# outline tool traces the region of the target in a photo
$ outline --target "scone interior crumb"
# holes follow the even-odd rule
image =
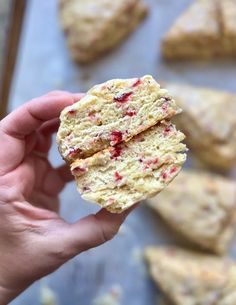
[[[72,162],[78,158],[85,158],[90,156],[99,151],[124,141],[128,141],[134,136],[163,120],[172,116],[181,111],[166,90],[160,88],[159,84],[150,76],[145,76],[139,79],[113,80],[96,86],[89,90],[85,97],[81,99],[78,103],[66,108],[61,115],[61,124],[58,133],[57,139],[60,151],[65,160]]]
[[[131,206],[135,203],[148,197],[153,196],[162,190],[178,173],[187,156],[183,153],[186,149],[186,146],[180,142],[185,138],[183,134],[176,130],[175,126],[168,122],[163,122],[158,125],[153,127],[138,135],[129,141],[99,152],[91,157],[83,160],[78,160],[71,164],[71,169],[76,179],[78,188],[84,199],[97,203],[111,211],[119,212]]]

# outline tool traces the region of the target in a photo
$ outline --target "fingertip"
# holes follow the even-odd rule
[[[72,93],[73,99],[73,103],[75,103],[81,100],[85,95],[86,94],[80,93]]]

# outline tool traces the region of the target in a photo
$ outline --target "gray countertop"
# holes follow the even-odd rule
[[[232,61],[214,61],[210,63],[184,63],[168,64],[162,61],[160,54],[160,39],[176,18],[192,0],[145,0],[151,8],[149,16],[136,32],[119,47],[105,57],[93,64],[85,67],[79,67],[72,62],[68,53],[63,36],[58,23],[57,6],[57,0],[29,0],[29,4],[14,83],[12,90],[10,108],[13,109],[29,99],[51,90],[60,89],[74,91],[85,91],[93,84],[117,77],[134,77],[146,74],[151,74],[159,80],[182,82],[236,91],[236,63]],[[183,245],[183,240],[178,240],[168,228],[144,205],[140,205],[128,218],[117,237],[105,245],[87,252],[75,258],[44,280],[44,285],[47,285],[55,292],[59,305],[96,305],[95,299],[104,294],[112,292],[120,294],[119,305],[157,305],[159,293],[147,274],[141,255],[144,245],[173,243],[178,242]],[[97,207],[83,202],[77,192],[73,182],[66,187],[61,196],[62,204],[61,214],[69,221],[73,221],[98,209]],[[40,304],[40,283],[36,283],[15,301],[11,305],[35,305]],[[61,159],[54,144],[50,157],[54,165],[62,164]],[[232,255],[236,255],[236,247],[232,246]]]

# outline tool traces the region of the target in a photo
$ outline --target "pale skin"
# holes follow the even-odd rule
[[[58,91],[36,98],[20,107],[4,118],[0,123],[0,305],[7,304],[38,279],[54,271],[68,260],[84,251],[102,244],[114,237],[122,223],[130,211],[119,214],[113,214],[101,209],[97,214],[88,216],[72,224],[67,223],[58,215],[59,203],[59,195],[66,183],[73,179],[66,164],[58,168],[53,168],[47,158],[51,143],[52,134],[56,132],[59,122],[59,114],[63,108],[79,100],[83,95]]]

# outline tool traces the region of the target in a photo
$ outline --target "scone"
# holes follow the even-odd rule
[[[232,239],[236,222],[236,183],[229,179],[224,178],[218,175],[208,173],[199,171],[189,171],[182,171],[179,175],[173,182],[169,188],[165,189],[162,193],[155,197],[148,199],[148,205],[158,212],[169,225],[187,239],[204,248],[220,254],[224,253],[228,250],[229,244]]]
[[[236,111],[236,94],[220,91],[184,85],[167,84],[166,87],[170,93],[175,99],[179,107],[180,107],[184,110],[180,115],[176,117],[175,123],[186,135],[186,142],[189,147],[205,164],[218,170],[229,171],[236,163],[236,119],[235,115]]]
[[[186,158],[186,145],[181,143],[185,136],[168,121],[172,116],[180,112],[174,101],[167,91],[161,88],[151,76],[145,76],[139,79],[112,80],[94,87],[77,103],[66,108],[61,115],[61,124],[57,136],[57,140],[62,157],[70,164],[72,173],[75,177],[79,191],[84,199],[97,203],[111,212],[121,212],[141,200],[153,196],[162,190],[178,173]]]
[[[94,86],[79,102],[69,107],[65,108],[61,115],[61,124],[58,132],[57,139],[60,151],[64,159],[71,162],[79,158],[86,158],[101,150],[117,144],[123,141],[128,142],[132,137],[156,124],[163,119],[167,119],[180,112],[180,108],[176,106],[175,102],[166,90],[160,88],[159,84],[150,76],[145,76],[139,79],[119,79],[111,80],[99,85]]]
[[[162,48],[163,56],[167,59],[203,58],[212,56],[212,52],[218,53],[220,46],[220,32],[218,20],[218,8],[216,4],[217,0],[195,0],[193,4],[180,16],[165,36],[162,43]]]
[[[162,42],[162,50],[163,56],[167,59],[197,59],[214,57],[219,56],[236,56],[236,4],[235,0],[195,0],[190,6],[177,20],[165,36]]]
[[[175,129],[171,123],[163,122],[138,135],[128,142],[104,150],[88,158],[75,161],[71,166],[72,173],[75,177],[79,191],[82,195],[83,199],[97,203],[111,212],[121,212],[136,203],[158,193],[178,174],[186,157],[183,153],[186,148],[181,142],[184,138],[183,134]]]
[[[60,15],[61,23],[66,35],[69,48],[74,59],[75,60],[80,63],[85,63],[90,62],[111,49],[121,42],[127,35],[133,31],[147,14],[147,8],[143,1],[144,0],[118,0],[114,1],[106,0],[61,0],[60,11]]]
[[[224,48],[227,54],[231,55],[232,56],[236,56],[236,1],[234,0],[225,0],[220,2],[221,11],[222,15],[222,24],[223,30],[222,28],[223,34]]]
[[[168,247],[150,247],[146,249],[145,256],[150,267],[150,273],[154,280],[161,289],[170,299],[173,305],[236,305],[236,265],[228,258],[224,258],[208,255],[198,252],[189,251],[176,247]]]

